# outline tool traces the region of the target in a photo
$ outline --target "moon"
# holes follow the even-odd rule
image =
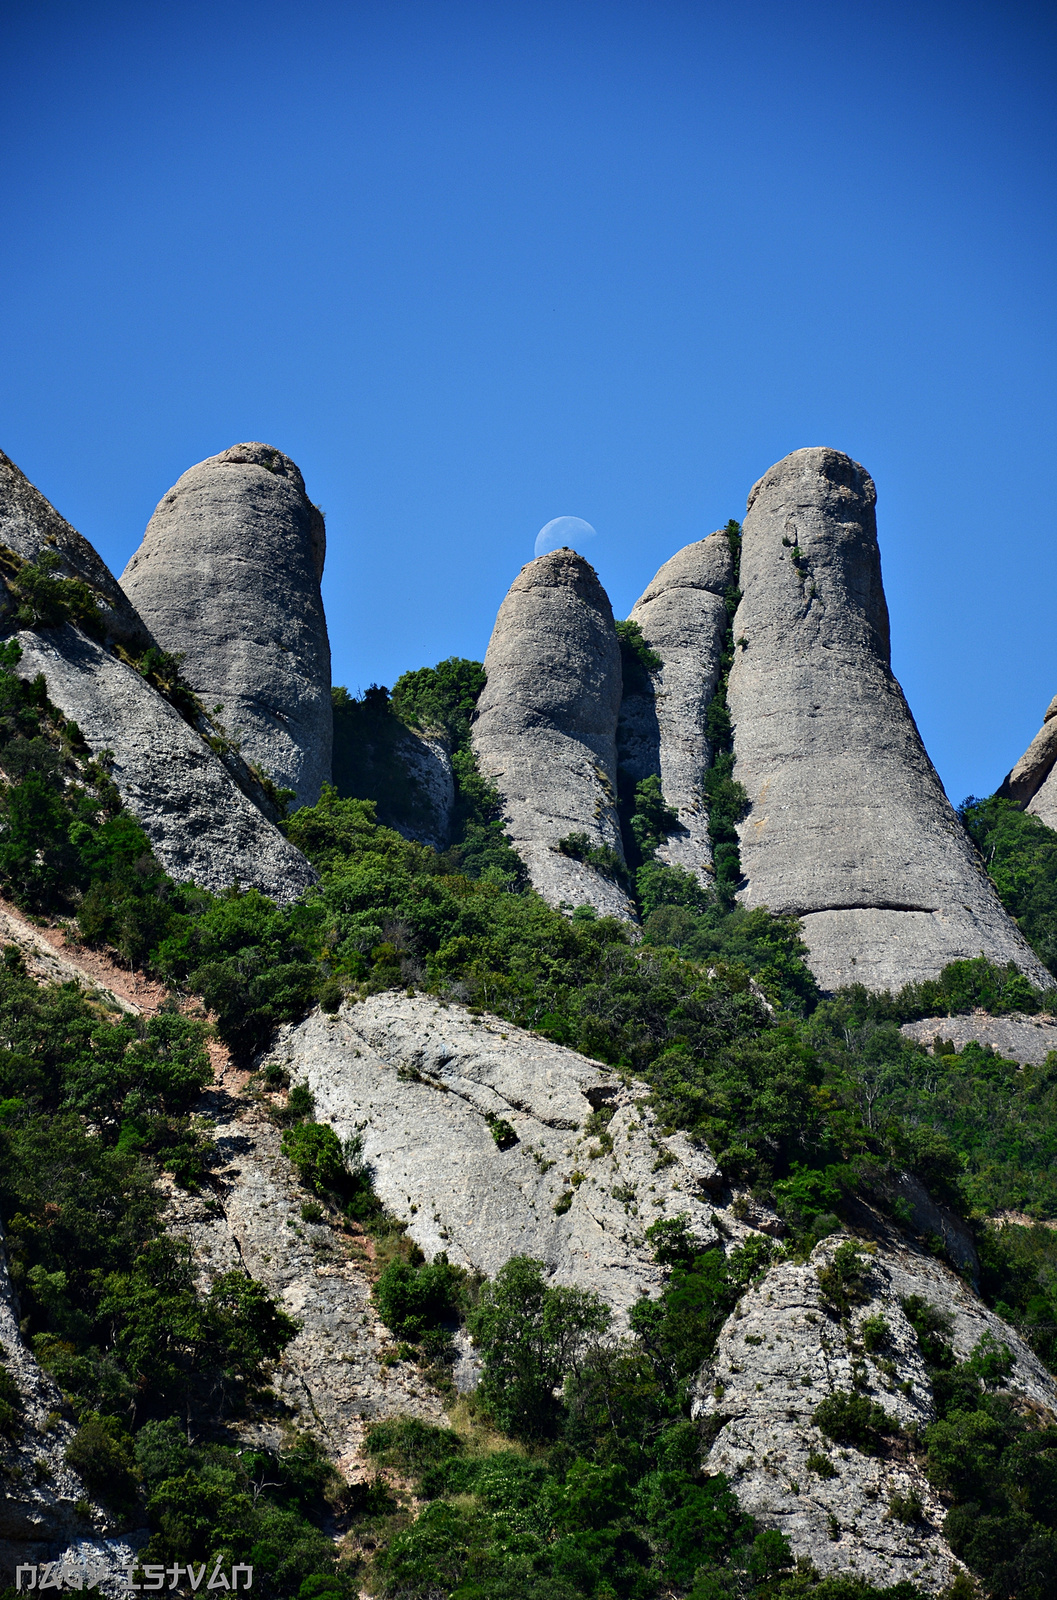
[[[596,530],[591,524],[578,516],[564,515],[551,519],[539,532],[535,540],[534,555],[538,557],[567,545],[578,552],[582,543],[596,536]]]

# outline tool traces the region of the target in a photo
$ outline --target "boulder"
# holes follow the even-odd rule
[[[952,1319],[955,1356],[964,1360],[985,1332],[1007,1346],[1017,1359],[1008,1387],[1033,1412],[1052,1413],[1057,1405],[1054,1381],[1029,1348],[942,1263],[898,1245],[868,1246],[873,1265],[866,1285],[871,1298],[843,1325],[828,1311],[817,1275],[845,1239],[835,1234],[817,1246],[806,1263],[782,1260],[750,1288],[721,1332],[715,1355],[698,1376],[693,1414],[712,1435],[705,1470],[726,1473],[743,1510],[788,1537],[794,1556],[808,1558],[823,1576],[851,1574],[884,1588],[905,1580],[933,1593],[944,1590],[961,1567],[942,1534],[946,1507],[909,1452],[891,1450],[877,1456],[834,1446],[811,1421],[816,1407],[834,1393],[860,1393],[881,1406],[906,1433],[923,1428],[935,1417],[929,1376],[901,1302],[916,1294]],[[883,1348],[868,1353],[856,1335],[863,1319],[882,1316],[888,1328]],[[919,1497],[923,1515],[910,1526],[890,1514],[890,1499]],[[808,1460],[828,1459],[827,1476]]]
[[[553,905],[571,908],[587,902],[602,913],[634,920],[633,904],[612,871],[590,860],[591,852],[603,852],[618,870],[624,864],[616,796],[616,731],[621,695],[620,653],[610,603],[592,567],[574,551],[563,547],[524,566],[501,606],[485,659],[487,682],[479,700],[472,738],[481,772],[496,784],[504,801],[507,830],[536,890]],[[564,853],[559,844],[572,836],[577,840]]]
[[[747,791],[750,808],[740,828],[745,904],[800,916],[814,972],[824,990],[855,981],[880,990],[937,975],[949,961],[983,954],[997,963],[1015,962],[1036,985],[1054,982],[1004,911],[922,745],[918,731],[890,664],[889,629],[876,532],[874,483],[862,467],[836,450],[817,448],[796,451],[767,472],[751,491],[743,533],[740,579],[743,596],[734,620],[735,654],[727,691],[735,730],[735,775]]]
[[[51,552],[59,557],[56,576],[78,579],[88,585],[99,608],[106,635],[139,654],[154,642],[148,629],[118,583],[89,542],[67,522],[9,458],[0,451],[0,576],[15,576],[18,563],[35,561],[42,553]],[[0,626],[13,615],[14,605],[5,588],[0,588]],[[4,547],[17,559],[3,558]]]
[[[728,617],[724,597],[734,582],[734,558],[726,532],[719,531],[682,549],[662,566],[631,612],[628,620],[638,624],[646,642],[663,663],[652,673],[639,666],[633,682],[625,681],[618,733],[618,761],[623,772],[634,784],[650,776],[659,776],[665,801],[676,810],[680,826],[656,851],[661,861],[693,871],[705,882],[711,879],[712,855],[703,782],[712,758],[706,728],[707,711],[718,681]]]
[[[289,458],[266,444],[250,443],[235,446],[191,468],[162,499],[149,522],[142,544],[122,574],[122,585],[163,649],[184,655],[182,673],[208,704],[222,703],[222,720],[249,762],[280,787],[295,791],[295,805],[314,804],[331,770],[330,651],[320,591],[325,551],[324,515],[308,499],[300,471]]]
[[[70,625],[17,635],[23,654],[16,670],[27,679],[43,673],[50,699],[78,725],[93,755],[110,752],[107,764],[124,804],[141,823],[161,864],[171,876],[219,892],[235,882],[258,889],[283,903],[297,898],[316,876],[306,859],[242,791],[219,758],[200,735],[132,666],[114,656],[99,642]]]
[[[284,1030],[271,1053],[295,1082],[307,1083],[315,1098],[315,1116],[331,1124],[342,1139],[360,1133],[375,1192],[430,1259],[443,1250],[458,1265],[493,1276],[512,1255],[526,1254],[544,1261],[554,1282],[592,1289],[604,1298],[621,1320],[641,1294],[657,1295],[665,1277],[644,1234],[653,1221],[685,1215],[703,1248],[719,1241],[713,1197],[723,1184],[711,1154],[680,1133],[665,1135],[648,1105],[648,1089],[567,1048],[553,1044],[497,1018],[471,1016],[464,1007],[431,997],[384,993],[344,1007],[336,1017],[318,1011],[298,1026]]]

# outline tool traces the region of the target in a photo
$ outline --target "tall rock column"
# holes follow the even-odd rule
[[[481,772],[496,784],[505,802],[508,831],[537,891],[553,905],[591,904],[601,913],[633,919],[633,904],[612,873],[584,858],[603,850],[620,864],[623,860],[616,801],[616,730],[621,694],[620,654],[610,603],[590,564],[565,547],[540,557],[521,569],[500,609],[484,663],[488,680],[479,702],[472,737]],[[558,844],[573,835],[581,838],[575,854],[563,853]]]
[[[734,562],[729,538],[722,530],[683,548],[662,566],[630,614],[629,621],[637,623],[647,644],[661,658],[662,666],[651,674],[641,667],[634,683],[625,682],[618,734],[618,757],[622,770],[636,783],[650,776],[659,776],[664,799],[677,813],[680,826],[656,851],[660,860],[695,872],[704,882],[710,880],[712,855],[703,782],[711,757],[705,721],[719,676],[728,617],[724,597],[734,580]]]
[[[1000,796],[1011,799],[1051,828],[1057,828],[1057,703],[1055,696],[1045,714],[1043,727],[997,791]]]
[[[890,666],[889,629],[876,534],[874,482],[862,467],[838,451],[818,448],[795,451],[767,472],[751,491],[743,532],[740,579],[743,595],[734,623],[736,649],[727,692],[735,729],[735,776],[746,788],[752,806],[740,829],[745,904],[800,915],[815,974],[825,989],[857,981],[879,990],[934,976],[950,961],[982,954],[999,963],[1013,961],[1037,984],[1053,983],[1000,905],[946,796]]]
[[[308,499],[301,473],[291,459],[264,443],[239,444],[189,469],[161,501],[149,522],[142,544],[122,574],[121,584],[163,649],[184,654],[183,675],[208,704],[221,702],[224,728],[239,741],[244,756],[280,786],[295,790],[295,805],[313,804],[331,771],[332,723],[329,644],[320,591],[325,552],[324,516]]]

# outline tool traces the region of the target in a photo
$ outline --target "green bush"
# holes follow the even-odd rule
[[[447,1256],[441,1252],[431,1263],[416,1266],[405,1260],[396,1259],[383,1270],[373,1289],[373,1296],[383,1322],[400,1338],[416,1342],[429,1329],[456,1318],[462,1302],[462,1287],[465,1274],[449,1264]]]
[[[901,1430],[897,1419],[890,1416],[880,1405],[863,1395],[837,1391],[824,1399],[812,1414],[812,1421],[825,1435],[836,1443],[850,1445],[864,1453],[876,1453],[882,1442],[882,1436],[898,1435]]]

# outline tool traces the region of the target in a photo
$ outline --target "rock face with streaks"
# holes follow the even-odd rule
[[[59,557],[55,576],[78,579],[88,585],[99,608],[106,635],[138,652],[148,648],[153,641],[148,629],[93,546],[64,519],[9,458],[0,451],[0,576],[11,577],[18,562],[34,562],[47,551]],[[9,627],[16,607],[5,585],[0,585],[0,628]],[[17,559],[3,559],[4,548]]]
[[[718,1241],[712,1196],[723,1187],[710,1152],[692,1145],[683,1133],[665,1137],[645,1103],[646,1086],[626,1083],[593,1061],[496,1019],[471,1017],[464,1008],[427,997],[380,993],[331,1017],[320,1012],[280,1036],[273,1053],[295,1081],[307,1083],[316,1099],[316,1116],[331,1123],[342,1139],[360,1130],[376,1193],[429,1258],[444,1250],[454,1263],[492,1275],[514,1254],[542,1258],[557,1282],[596,1290],[621,1317],[643,1293],[657,1294],[664,1277],[643,1234],[654,1220],[685,1214],[703,1247]]]
[[[729,618],[723,598],[734,582],[734,558],[726,532],[720,531],[681,550],[662,566],[629,615],[663,665],[651,673],[638,664],[632,682],[625,680],[618,732],[618,761],[628,778],[636,783],[650,776],[659,776],[665,801],[676,810],[680,826],[657,850],[659,860],[694,872],[706,883],[711,877],[712,855],[703,782],[711,757],[706,718],[720,673],[723,644]]]
[[[970,1042],[976,1042],[985,1048],[989,1047],[1002,1057],[1022,1064],[1041,1065],[1049,1054],[1057,1049],[1057,1022],[1052,1015],[1011,1014],[995,1017],[980,1010],[967,1014],[928,1018],[903,1024],[900,1032],[929,1049],[937,1039],[952,1043],[959,1052]]]
[[[1023,1342],[938,1261],[900,1249],[877,1248],[868,1280],[869,1303],[855,1309],[846,1325],[827,1306],[817,1274],[844,1240],[835,1235],[818,1245],[806,1263],[779,1262],[748,1292],[722,1330],[714,1358],[699,1375],[693,1413],[714,1433],[705,1470],[726,1473],[743,1509],[788,1537],[794,1555],[808,1557],[822,1574],[850,1574],[883,1587],[907,1580],[933,1593],[944,1589],[960,1567],[941,1533],[946,1508],[898,1437],[898,1431],[924,1428],[934,1417],[932,1385],[900,1301],[916,1294],[952,1318],[955,1356],[964,1360],[985,1332],[1007,1346],[1017,1359],[1008,1385],[1012,1393],[1052,1414],[1057,1404],[1054,1381]],[[893,1418],[892,1441],[876,1456],[834,1445],[812,1421],[814,1410],[830,1394],[862,1393]],[[887,1325],[883,1346],[868,1352],[858,1332],[864,1319],[881,1316]],[[922,1517],[910,1526],[890,1514],[890,1499],[920,1497]],[[829,1464],[820,1475],[820,1457]]]
[[[592,567],[574,551],[563,547],[522,567],[500,609],[485,660],[487,683],[478,705],[472,740],[482,773],[496,784],[504,800],[507,832],[528,870],[534,888],[553,905],[593,904],[599,912],[633,920],[634,910],[626,892],[609,873],[558,848],[561,841],[575,834],[587,840],[581,853],[602,850],[623,861],[616,801],[616,733],[621,694],[620,654],[610,603]]]
[[[44,674],[49,696],[79,726],[92,753],[111,752],[110,771],[124,804],[140,820],[163,867],[175,879],[195,882],[217,893],[234,882],[258,889],[284,903],[296,898],[316,877],[305,858],[242,792],[223,764],[193,727],[132,667],[69,624],[58,628],[18,634],[22,655],[17,669],[24,678]]]
[[[183,675],[209,703],[221,702],[225,727],[238,741],[245,757],[278,785],[295,790],[297,805],[314,804],[331,771],[330,650],[319,586],[326,552],[323,514],[309,501],[300,472],[291,459],[264,443],[239,444],[189,469],[159,503],[140,546],[123,573],[121,583],[163,649],[184,655]]]
[[[1039,986],[1053,981],[1005,914],[939,782],[890,665],[889,629],[876,534],[874,483],[863,468],[840,452],[821,448],[796,451],[767,472],[752,490],[744,524],[740,579],[743,596],[734,623],[736,647],[728,700],[735,725],[736,775],[752,805],[740,828],[745,904],[801,916],[815,974],[826,989],[857,981],[879,990],[934,976],[950,961],[982,954],[999,963],[1014,962]]]
[[[306,1196],[289,1161],[280,1153],[281,1134],[262,1107],[241,1104],[219,1089],[207,1094],[200,1109],[212,1119],[220,1163],[210,1203],[170,1185],[169,1230],[189,1240],[203,1287],[226,1271],[242,1269],[267,1286],[300,1327],[276,1367],[271,1385],[300,1428],[315,1433],[342,1471],[358,1476],[364,1431],[372,1421],[409,1414],[438,1425],[444,1422],[444,1406],[413,1363],[383,1364],[393,1342],[372,1304],[363,1243],[323,1223],[304,1220],[300,1211]],[[283,1419],[256,1424],[269,1446],[280,1445]]]
[[[1042,728],[997,791],[1000,796],[1010,798],[1049,827],[1057,829],[1057,775],[1054,770],[1057,763],[1057,697],[1053,698],[1046,712]]]

